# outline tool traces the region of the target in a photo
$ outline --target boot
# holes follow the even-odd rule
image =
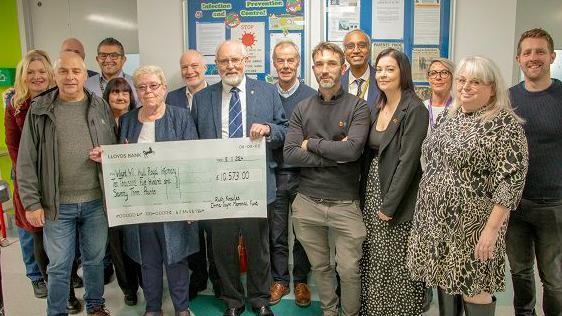
[[[439,316],[463,316],[463,302],[462,295],[452,295],[446,294],[444,290],[439,287],[437,287],[439,307]]]
[[[495,316],[496,299],[493,295],[492,297],[492,303],[486,304],[477,304],[469,303],[463,300],[463,303],[465,311],[465,315],[468,316]]]

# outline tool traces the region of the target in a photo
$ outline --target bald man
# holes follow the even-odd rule
[[[78,39],[74,38],[68,38],[63,41],[63,42],[60,49],[60,52],[73,52],[81,56],[81,57],[85,62],[85,50],[83,45]],[[87,72],[88,77],[90,77],[94,76],[98,74],[96,71],[93,71],[88,69]]]
[[[84,88],[87,75],[83,59],[77,53],[63,52],[55,64],[55,74],[56,88],[34,99],[27,116],[20,143],[17,170],[21,201],[26,211],[26,218],[34,227],[43,227],[45,249],[49,256],[48,273],[49,277],[48,284],[47,315],[66,315],[71,269],[75,253],[75,245],[79,234],[86,293],[85,300],[88,315],[104,316],[109,315],[104,306],[103,260],[106,246],[108,225],[103,203],[101,165],[89,158],[92,148],[102,145],[114,144],[116,140],[114,119],[107,103]]]
[[[201,53],[195,50],[188,50],[181,55],[180,64],[181,73],[185,86],[169,93],[166,99],[167,104],[178,106],[191,110],[193,95],[197,92],[208,86],[204,76],[207,69],[207,66]]]

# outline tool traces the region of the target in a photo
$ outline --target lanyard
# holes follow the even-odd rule
[[[429,112],[430,128],[433,129],[435,122],[434,123],[433,112],[433,108],[431,98],[429,100]],[[444,111],[446,111],[452,102],[452,98],[450,96],[446,101],[443,112]]]

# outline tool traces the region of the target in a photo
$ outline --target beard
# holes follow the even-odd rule
[[[243,78],[243,73],[242,75],[236,74],[232,74],[230,75],[226,75],[222,77],[222,80],[227,84],[231,86],[238,86],[241,82]]]
[[[323,79],[318,80],[319,86],[324,89],[331,89],[335,86],[336,82],[334,79],[330,78],[328,79],[330,80],[321,80]]]

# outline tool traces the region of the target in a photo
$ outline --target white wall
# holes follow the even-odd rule
[[[515,27],[517,0],[453,0],[455,3],[455,15],[452,52],[451,56],[457,63],[464,57],[472,55],[483,55],[493,60],[498,66],[503,76],[505,81],[509,84],[512,79],[513,65],[515,54],[513,47],[515,39]]]

